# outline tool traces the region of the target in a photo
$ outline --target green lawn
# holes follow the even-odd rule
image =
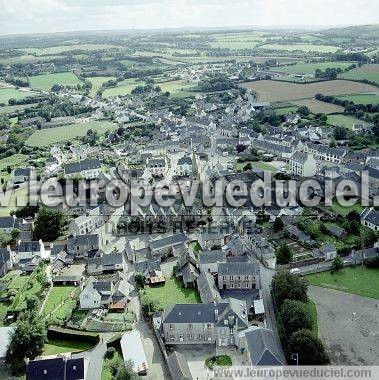
[[[5,169],[9,166],[13,169],[17,167],[19,167],[23,165],[26,165],[28,160],[28,156],[23,154],[14,154],[14,155],[0,159],[0,171],[4,170]]]
[[[246,41],[240,40],[221,40],[213,42],[210,44],[212,48],[228,49],[232,50],[236,50],[253,49],[260,41],[252,39],[248,40],[244,40]]]
[[[298,108],[297,106],[289,106],[287,107],[275,108],[275,113],[280,116],[281,115],[286,115],[290,113],[294,113],[297,112]]]
[[[332,207],[333,211],[344,216],[345,216],[351,211],[357,211],[358,213],[362,212],[364,208],[360,205],[359,200],[352,206],[351,207],[347,207],[340,205],[335,199],[332,204]]]
[[[346,100],[351,101],[356,104],[366,104],[364,105],[371,104],[378,104],[379,102],[379,95],[375,93],[369,93],[367,94],[353,94],[340,96],[336,96],[337,99]]]
[[[18,89],[14,88],[8,88],[0,87],[0,104],[3,103],[7,105],[8,105],[8,100],[10,99],[14,99],[18,100],[37,95],[34,93],[36,92],[26,91],[22,91]]]
[[[260,48],[265,49],[283,51],[295,51],[310,52],[329,53],[333,53],[340,49],[339,47],[327,45],[302,44],[294,44],[290,45],[278,44],[268,44],[260,46]]]
[[[289,65],[271,68],[272,71],[276,72],[280,72],[292,74],[314,74],[316,69],[319,69],[323,71],[327,68],[337,68],[346,69],[352,63],[345,62],[332,61],[328,62],[322,62],[310,63],[300,62],[294,65]]]
[[[318,330],[317,315],[317,311],[315,303],[313,301],[309,300],[307,304],[312,320],[312,333],[316,336],[318,336]]]
[[[61,353],[78,352],[87,350],[92,349],[93,345],[87,342],[83,342],[71,340],[49,339],[48,343],[44,345],[43,355],[56,355]]]
[[[324,287],[342,291],[362,296],[379,299],[379,269],[371,269],[364,267],[358,266],[355,268],[345,268],[336,273],[332,274],[328,271],[306,276],[306,277],[312,285]]]
[[[327,116],[327,124],[331,125],[332,126],[341,126],[350,129],[352,128],[354,124],[363,124],[367,125],[370,124],[364,121],[359,119],[352,116],[340,114],[332,114]]]
[[[185,288],[181,281],[177,280],[177,279],[173,277],[169,279],[166,279],[166,283],[163,285],[152,287],[146,286],[141,292],[151,299],[158,300],[160,309],[165,309],[168,305],[173,304],[186,304],[201,303],[200,297],[198,292],[194,289],[189,288]]]
[[[10,215],[10,211],[15,210],[19,208],[21,204],[25,205],[27,204],[27,200],[28,190],[26,187],[22,187],[12,191],[12,192],[10,196],[10,200],[8,204],[0,205],[0,216],[8,216]],[[22,202],[19,205],[18,202]]]
[[[42,90],[49,91],[53,85],[57,84],[61,85],[70,86],[75,86],[81,82],[76,75],[72,72],[64,72],[62,73],[55,73],[39,75],[29,77],[29,82],[31,87],[36,88]]]
[[[72,286],[53,286],[52,290],[50,292],[47,300],[44,307],[43,313],[46,315],[50,314],[62,301],[67,300],[54,314],[58,313],[60,309],[67,309],[64,307],[66,303],[70,303],[69,296],[70,295],[72,291],[76,289],[76,287]]]
[[[100,134],[104,133],[115,128],[115,124],[105,121],[91,121],[87,123],[74,124],[62,127],[53,128],[42,130],[38,130],[33,133],[26,141],[26,145],[34,147],[44,147],[55,144],[61,142],[69,141],[79,137],[84,137],[89,129],[95,130]]]

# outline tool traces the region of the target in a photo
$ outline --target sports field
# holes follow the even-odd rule
[[[344,80],[339,80],[320,82],[305,84],[300,84],[266,80],[242,83],[242,87],[254,90],[257,93],[259,101],[267,101],[274,102],[305,99],[306,98],[313,98],[317,93],[321,93],[325,95],[341,95],[353,93],[364,93],[376,91],[376,87],[367,84]]]
[[[42,90],[49,91],[53,85],[57,84],[60,85],[71,86],[75,86],[81,82],[76,75],[72,72],[65,72],[61,73],[56,73],[46,74],[34,76],[29,77],[30,85],[32,88],[36,88]]]
[[[339,47],[327,45],[323,45],[301,44],[285,45],[279,44],[268,44],[260,46],[260,48],[265,49],[271,50],[286,51],[296,51],[309,52],[330,53],[334,53],[340,49]]]
[[[340,73],[339,78],[357,80],[367,80],[379,84],[379,64],[368,64],[341,74]]]
[[[115,128],[115,124],[105,121],[90,121],[92,122],[69,125],[67,126],[35,131],[26,141],[26,145],[34,147],[38,146],[41,147],[47,146],[58,143],[67,141],[72,140],[79,137],[84,137],[89,129],[96,131],[101,134],[107,131]]]

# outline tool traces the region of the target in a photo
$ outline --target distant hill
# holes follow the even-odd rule
[[[349,37],[360,38],[369,37],[375,39],[377,39],[379,35],[379,24],[375,24],[371,25],[366,25],[354,26],[338,28],[332,28],[321,32],[325,35],[332,37],[332,36],[337,37]]]

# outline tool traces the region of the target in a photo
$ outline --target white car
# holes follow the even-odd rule
[[[300,269],[298,268],[293,268],[290,270],[290,274],[296,274],[300,272]]]

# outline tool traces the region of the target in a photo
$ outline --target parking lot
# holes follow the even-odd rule
[[[316,304],[318,319],[318,324],[319,336],[325,344],[331,360],[331,364],[350,365],[379,365],[379,301],[375,299],[359,296],[339,291],[313,286],[309,286],[309,296]]]

